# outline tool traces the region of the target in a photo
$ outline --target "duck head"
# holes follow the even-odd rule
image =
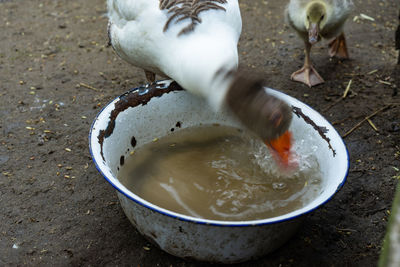
[[[306,13],[305,24],[306,28],[308,31],[309,39],[309,43],[312,45],[316,43],[320,40],[320,32],[323,28],[326,23],[327,12],[327,8],[325,3],[321,1],[313,1],[307,6]]]
[[[234,78],[226,96],[227,104],[236,116],[241,120],[243,124],[260,137],[263,141],[267,143],[280,137],[288,130],[292,117],[292,111],[291,107],[281,100],[269,94],[265,90],[265,81],[261,76],[261,75],[248,72],[239,71],[234,73]]]
[[[263,78],[259,75],[251,73],[238,71],[240,72],[232,72],[234,78],[226,96],[227,103],[233,112],[241,121],[245,126],[259,136],[264,143],[268,146],[275,157],[277,164],[285,169],[289,169],[292,157],[291,149],[292,143],[292,136],[288,129],[292,119],[292,108],[287,104],[281,100],[267,93],[264,87],[266,83]]]

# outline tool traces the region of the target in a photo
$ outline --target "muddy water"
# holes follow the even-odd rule
[[[320,192],[320,183],[321,179],[318,166],[310,166],[289,174],[283,174],[277,170],[266,146],[256,139],[236,128],[215,125],[184,129],[150,143],[136,150],[134,154],[126,159],[118,174],[119,180],[130,190],[144,199],[163,208],[183,214],[206,219],[238,221],[269,218],[281,215],[297,209],[308,203],[312,198]],[[315,162],[316,160],[305,157],[308,161]]]

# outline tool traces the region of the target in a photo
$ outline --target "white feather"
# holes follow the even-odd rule
[[[168,18],[167,10],[159,10],[159,0],[108,0],[108,14],[110,22],[110,33],[112,45],[120,57],[136,66],[173,79],[187,90],[206,98],[217,108],[221,106],[227,89],[230,85],[228,80],[216,79],[215,73],[222,68],[230,69],[237,68],[238,62],[237,46],[242,27],[238,0],[230,0],[222,6],[227,10],[209,10],[201,12],[199,16],[201,23],[196,26],[192,32],[180,35],[178,33],[192,21],[188,19],[178,22],[172,21],[168,29],[164,33],[163,29]]]

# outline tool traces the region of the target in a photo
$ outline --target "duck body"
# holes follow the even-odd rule
[[[305,63],[302,69],[292,74],[291,79],[302,82],[310,86],[310,87],[324,82],[322,78],[314,68],[311,63],[309,56],[312,45],[318,42],[322,39],[333,39],[330,43],[330,48],[329,53],[331,57],[336,56],[343,58],[349,58],[343,30],[345,23],[354,7],[352,0],[290,0],[285,12],[286,19],[288,23],[298,34],[305,44],[306,56]]]
[[[264,89],[265,85],[260,77],[252,77],[241,74],[238,70],[238,55],[237,46],[241,32],[242,24],[238,0],[108,0],[109,34],[111,45],[120,57],[135,66],[145,70],[147,79],[151,82],[156,74],[175,80],[178,84],[190,92],[206,99],[216,109],[227,107],[246,126],[264,140],[271,140],[283,134],[289,126],[291,119],[291,109],[280,100],[268,95]]]

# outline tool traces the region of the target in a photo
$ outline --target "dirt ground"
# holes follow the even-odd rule
[[[103,106],[118,95],[145,82],[143,72],[118,58],[107,44],[107,32],[106,6],[104,0],[67,1],[47,0],[0,0],[0,178],[0,266],[202,266],[206,263],[188,262],[170,255],[149,244],[133,227],[123,213],[114,190],[95,169],[88,150],[88,132],[93,119]],[[317,44],[312,51],[312,59],[326,83],[311,89],[288,79],[291,73],[301,67],[304,57],[302,43],[285,23],[282,15],[286,1],[241,0],[243,20],[243,31],[239,47],[241,63],[264,73],[270,86],[293,96],[310,105],[331,121],[342,135],[373,112],[387,106],[371,119],[377,130],[366,122],[345,138],[351,157],[350,171],[346,185],[330,202],[307,217],[297,234],[283,247],[259,260],[244,263],[239,266],[375,266],[378,259],[396,183],[400,177],[400,95],[394,96],[395,89],[399,87],[400,69],[395,65],[397,53],[394,48],[394,32],[398,22],[399,1],[393,0],[355,0],[357,8],[345,27],[351,60],[343,61],[328,58],[326,43]],[[343,92],[351,79],[352,83],[347,97],[342,99]],[[360,18],[361,13],[371,16],[375,21]]]

